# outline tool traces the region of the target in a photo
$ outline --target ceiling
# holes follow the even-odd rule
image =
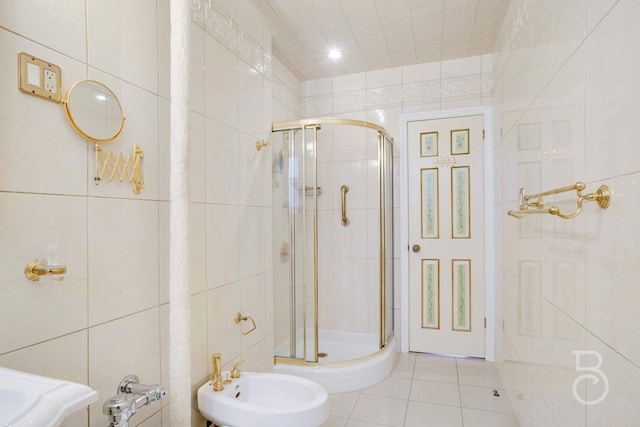
[[[284,62],[299,79],[307,80],[414,64],[446,60],[489,53],[493,51],[496,39],[511,0],[260,0],[262,12],[266,17],[272,34],[272,48],[274,55]],[[334,47],[342,50],[342,57],[336,61],[328,58],[328,51]]]

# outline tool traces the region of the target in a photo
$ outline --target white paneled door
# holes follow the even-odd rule
[[[410,311],[410,351],[479,357],[485,357],[484,250],[483,115],[408,122],[409,188]]]

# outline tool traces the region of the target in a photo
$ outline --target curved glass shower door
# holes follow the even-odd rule
[[[273,124],[273,206],[275,355],[278,363],[333,363],[354,360],[376,353],[388,343],[393,334],[393,143],[381,127],[364,122],[333,119],[320,119]]]

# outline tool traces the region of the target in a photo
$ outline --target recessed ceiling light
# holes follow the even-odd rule
[[[334,48],[329,51],[329,58],[334,59],[338,59],[342,56],[342,52],[338,49]]]

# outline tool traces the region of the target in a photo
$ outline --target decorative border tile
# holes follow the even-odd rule
[[[402,104],[402,98],[403,98],[401,85],[391,86],[367,90],[367,109],[371,109],[373,107],[385,107],[398,105]]]
[[[297,115],[300,115],[301,104],[298,95],[276,76],[273,76],[272,81],[272,99],[278,102]]]
[[[267,78],[271,80],[272,66],[272,60],[271,53],[265,49],[255,40],[218,6],[214,2],[214,0],[191,0],[192,20],[209,34],[237,55],[251,67]]]
[[[427,81],[409,84],[403,86],[402,91],[403,103],[424,103],[441,101],[441,87],[440,80],[430,80],[432,81]]]
[[[483,91],[483,81],[481,73],[474,75],[452,78],[442,80],[442,85],[441,96],[442,100],[472,98],[481,96]]]
[[[328,115],[332,114],[333,101],[333,97],[330,93],[326,95],[322,95],[310,97],[306,97],[301,99],[301,115],[304,117],[309,117],[323,115]]]
[[[364,110],[367,108],[366,99],[366,92],[363,88],[363,90],[334,94],[333,99],[333,113],[335,114],[354,111]]]

